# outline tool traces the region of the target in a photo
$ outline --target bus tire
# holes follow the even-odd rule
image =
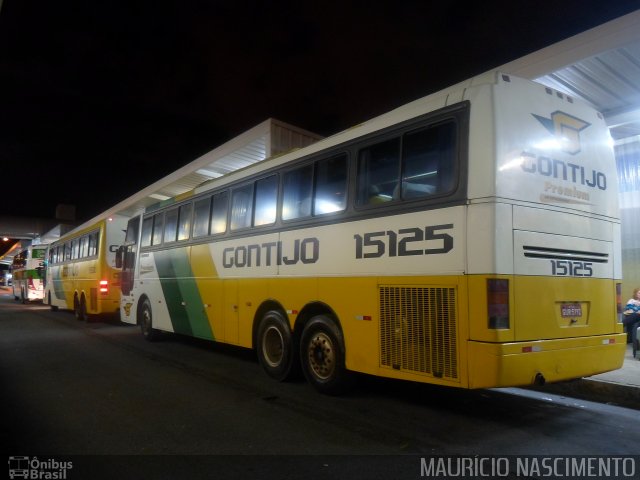
[[[79,301],[78,296],[74,296],[74,313],[76,320],[81,321],[88,321],[86,310],[86,303],[83,295]]]
[[[74,308],[73,310],[76,320],[80,321],[81,319],[80,304],[77,295],[74,295]]]
[[[292,334],[287,320],[279,311],[273,310],[267,312],[260,321],[257,332],[256,345],[256,351],[259,362],[267,374],[271,377],[279,381],[285,381],[290,379],[295,376],[297,361],[296,348],[295,350]]]
[[[88,313],[87,310],[86,299],[84,295],[82,295],[80,302],[80,313],[81,315],[80,320],[87,322],[87,323],[91,321],[91,317]]]
[[[300,345],[300,355],[303,372],[308,382],[320,393],[332,395],[343,393],[347,387],[348,375],[345,365],[345,349],[342,333],[336,323],[329,315],[316,315],[306,325],[302,333]]]
[[[48,304],[50,307],[51,311],[58,311],[58,307],[53,305],[52,304],[51,298],[51,294],[52,293],[48,292]]]
[[[146,340],[152,342],[157,340],[159,336],[159,331],[153,328],[153,320],[151,304],[149,300],[145,299],[141,307],[140,312],[140,323],[141,331],[143,335]]]

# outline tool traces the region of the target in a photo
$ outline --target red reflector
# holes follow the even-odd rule
[[[526,347],[522,347],[522,353],[541,352],[542,350],[543,349],[539,346],[524,346]]]

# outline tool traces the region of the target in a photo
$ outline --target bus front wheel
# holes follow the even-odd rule
[[[331,317],[324,315],[318,315],[311,319],[302,332],[300,350],[302,369],[307,380],[315,389],[321,393],[333,395],[342,393],[347,388],[348,373],[345,366],[345,348],[342,333],[336,323]]]
[[[58,309],[58,307],[54,305],[52,305],[51,294],[51,292],[48,292],[48,304],[50,307],[51,311],[57,311]]]
[[[258,327],[257,336],[256,349],[259,362],[267,374],[278,381],[284,381],[293,377],[295,372],[296,356],[296,351],[294,347],[291,332],[286,318],[279,311],[269,311],[262,318]]]
[[[145,299],[142,305],[140,312],[140,323],[141,331],[143,335],[147,341],[153,341],[157,340],[159,335],[159,331],[153,328],[153,321],[151,304],[149,300]]]

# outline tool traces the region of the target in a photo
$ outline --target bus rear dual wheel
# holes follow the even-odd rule
[[[262,319],[258,329],[257,340],[257,355],[260,363],[268,375],[280,382],[295,377],[299,364],[307,380],[319,393],[332,394],[338,394],[343,392],[347,385],[347,372],[345,366],[344,344],[342,334],[336,323],[330,316],[320,315],[313,317],[304,328],[301,336],[299,358],[288,323],[283,314],[277,311],[269,311]]]
[[[81,321],[90,322],[90,316],[87,312],[86,301],[83,295],[79,301],[76,296],[74,303],[74,315],[77,320]]]

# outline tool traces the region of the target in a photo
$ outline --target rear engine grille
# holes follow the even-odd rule
[[[440,378],[458,379],[456,288],[380,287],[380,324],[381,366],[395,369],[427,374]]]

